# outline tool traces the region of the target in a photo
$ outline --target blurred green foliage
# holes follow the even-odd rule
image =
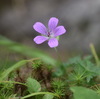
[[[29,47],[18,43],[12,41],[2,36],[0,36],[0,46],[2,46],[6,47],[7,50],[22,54],[22,55],[27,56],[34,58],[39,58],[45,62],[46,63],[54,65],[56,64],[56,60],[55,60],[49,56],[44,52],[38,49]]]
[[[93,56],[86,56],[82,58],[81,56],[76,56],[73,58],[71,58],[65,62],[60,63],[56,60],[52,58],[42,51],[35,48],[31,48],[27,46],[17,43],[7,39],[7,38],[0,36],[0,49],[2,50],[0,53],[1,53],[0,62],[0,99],[49,99],[66,99],[67,96],[67,99],[89,99],[87,98],[94,99],[100,99],[100,67],[99,65],[100,61],[96,54],[95,50],[92,45],[93,51]],[[17,57],[17,60],[14,60],[12,55],[11,59],[10,57],[6,58],[6,53],[14,53],[16,57],[18,55],[24,57]]]

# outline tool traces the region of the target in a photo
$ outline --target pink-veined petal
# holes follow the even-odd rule
[[[56,38],[52,38],[48,41],[48,45],[52,48],[59,46],[58,45],[58,40]]]
[[[55,37],[63,34],[66,32],[66,28],[65,30],[64,26],[60,26],[56,27],[56,29],[54,31],[54,35]]]
[[[47,39],[48,41],[48,37],[41,36],[37,36],[33,39],[36,44],[40,44],[46,41]]]
[[[33,26],[34,29],[38,32],[44,35],[47,35],[47,28],[40,22],[36,22]]]
[[[50,18],[50,19],[48,23],[48,27],[50,31],[53,31],[56,27],[57,25],[59,20],[57,18],[54,17]]]

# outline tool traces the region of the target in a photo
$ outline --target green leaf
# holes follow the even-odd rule
[[[39,82],[36,80],[32,78],[28,78],[26,84],[28,88],[28,90],[30,93],[39,92],[41,90],[41,86]]]
[[[53,99],[55,97],[53,95],[47,94],[43,96],[43,99]]]
[[[72,87],[70,88],[73,93],[73,95],[74,99],[100,99],[100,95],[99,95],[94,91],[90,89],[84,87],[80,87],[74,86],[76,87]]]
[[[0,76],[1,76],[0,79],[0,81],[7,77],[11,72],[21,67],[25,64],[29,62],[29,60],[23,60],[21,61],[20,61],[10,67],[6,70],[3,71]]]
[[[96,76],[99,76],[100,74],[100,67],[95,66],[95,64],[91,61],[92,57],[90,56],[86,56],[86,57],[82,59],[81,57],[77,57],[70,59],[67,63],[63,64],[68,68],[68,66],[71,67],[73,67],[73,72],[76,73],[72,75],[76,75],[75,74],[79,75],[79,77],[82,77],[84,81],[85,77],[88,84],[92,78]],[[70,79],[73,79],[75,77],[76,79],[76,76],[75,76],[71,78],[70,76]]]
[[[0,46],[2,46],[6,47],[7,50],[16,52],[24,55],[27,56],[34,58],[35,57],[39,58],[44,61],[44,62],[55,66],[56,62],[56,60],[55,60],[48,55],[46,55],[48,54],[38,49],[31,47],[26,46],[22,44],[20,44],[16,42],[10,40],[2,36],[0,36]]]
[[[5,70],[1,73],[0,74],[0,81],[1,81],[7,77],[8,77],[9,74],[14,71],[23,66],[25,66],[26,63],[33,62],[34,60],[38,60],[34,58],[35,59],[23,60],[22,60],[11,66],[7,69]]]

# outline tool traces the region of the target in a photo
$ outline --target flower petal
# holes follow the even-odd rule
[[[52,38],[48,41],[48,45],[52,48],[59,46],[58,45],[58,40],[56,38]]]
[[[50,31],[54,31],[52,30],[55,29],[58,23],[58,19],[54,17],[50,18],[50,19],[48,23],[48,27]]]
[[[36,22],[33,26],[34,29],[38,32],[44,35],[47,35],[47,30],[45,26],[40,22]]]
[[[54,31],[54,33],[55,37],[63,34],[66,32],[66,28],[65,30],[64,26],[58,26]]]
[[[40,44],[46,41],[47,39],[48,41],[48,37],[41,36],[37,36],[33,39],[36,44]]]

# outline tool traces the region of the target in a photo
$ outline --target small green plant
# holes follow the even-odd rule
[[[0,66],[0,99],[89,99],[87,98],[94,99],[100,99],[100,61],[96,53],[95,49],[93,45],[91,45],[91,50],[93,55],[88,55],[84,57],[80,56],[76,56],[73,58],[71,58],[65,62],[62,62],[54,59],[45,54],[41,51],[36,49],[25,46],[15,42],[9,40],[0,36],[0,46],[1,44],[3,49],[5,47],[10,54],[12,53],[16,53],[17,55],[18,60],[11,60],[8,56],[8,60],[2,58],[3,62]]]
[[[64,84],[66,83],[61,80],[55,80],[52,82],[52,86],[53,88],[55,93],[56,93],[62,97],[64,94],[65,96],[65,87],[66,85]]]

